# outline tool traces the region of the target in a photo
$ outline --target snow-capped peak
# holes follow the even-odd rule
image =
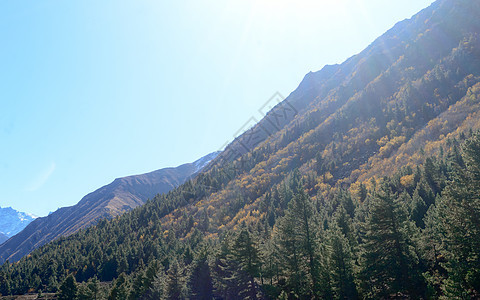
[[[194,173],[196,173],[200,171],[208,165],[208,163],[212,161],[220,152],[213,152],[201,158],[194,162],[195,169]]]
[[[0,232],[9,237],[13,236],[25,228],[32,221],[38,217],[34,215],[29,213],[27,213],[18,211],[10,207],[4,208],[0,207]]]

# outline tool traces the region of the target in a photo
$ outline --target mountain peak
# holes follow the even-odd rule
[[[32,221],[38,217],[35,215],[23,212],[19,212],[11,207],[6,207],[4,208],[0,207],[0,233],[4,234],[5,236],[10,237],[16,234],[25,228]]]

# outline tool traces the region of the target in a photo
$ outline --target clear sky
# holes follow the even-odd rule
[[[0,205],[43,216],[60,207],[73,205],[85,195],[119,177],[147,172],[192,161],[223,146],[250,117],[261,118],[257,110],[277,91],[286,96],[295,89],[306,73],[319,70],[326,64],[340,63],[360,51],[397,22],[410,17],[434,1],[428,0],[188,0],[181,1],[111,0],[28,1],[0,1]]]

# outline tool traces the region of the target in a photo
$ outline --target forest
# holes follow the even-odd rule
[[[325,197],[311,198],[307,192],[312,178],[294,169],[282,184],[267,193],[259,211],[238,224],[238,228],[226,231],[215,239],[205,234],[210,225],[207,217],[199,225],[189,217],[176,229],[191,233],[187,238],[178,238],[155,221],[176,205],[156,198],[130,214],[108,221],[35,251],[31,256],[15,264],[4,264],[0,270],[0,292],[5,295],[27,292],[58,292],[59,299],[236,299],[295,299],[425,298],[466,299],[478,297],[480,289],[480,133],[465,135],[465,141],[452,140],[439,157],[427,157],[421,166],[403,168],[393,176],[383,178],[369,189],[363,185],[353,194],[347,189],[334,189]],[[206,192],[199,189],[191,193]]]

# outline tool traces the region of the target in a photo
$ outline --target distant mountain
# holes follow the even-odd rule
[[[22,231],[21,230],[33,219],[25,214],[19,213],[9,208],[0,210],[0,213],[10,212],[0,216],[0,225],[12,223],[17,219],[23,221],[24,226],[19,225],[8,230],[6,234],[17,234],[8,241],[0,246],[0,263],[6,260],[15,261],[39,247],[61,236],[68,236],[83,228],[96,224],[99,220],[114,217],[145,203],[149,199],[160,193],[165,193],[182,184],[186,180],[201,171],[219,153],[215,152],[205,156],[194,162],[185,164],[174,168],[165,168],[149,173],[119,178],[82,198],[80,202],[74,206],[61,208],[45,217],[38,218]]]
[[[10,207],[4,208],[0,207],[0,233],[7,237],[10,237],[16,234],[22,230],[31,222],[38,217],[31,214],[20,212]],[[0,244],[2,241],[2,236],[0,236]]]
[[[8,238],[8,236],[4,235],[6,234],[0,233],[0,244],[1,244],[7,240]]]

